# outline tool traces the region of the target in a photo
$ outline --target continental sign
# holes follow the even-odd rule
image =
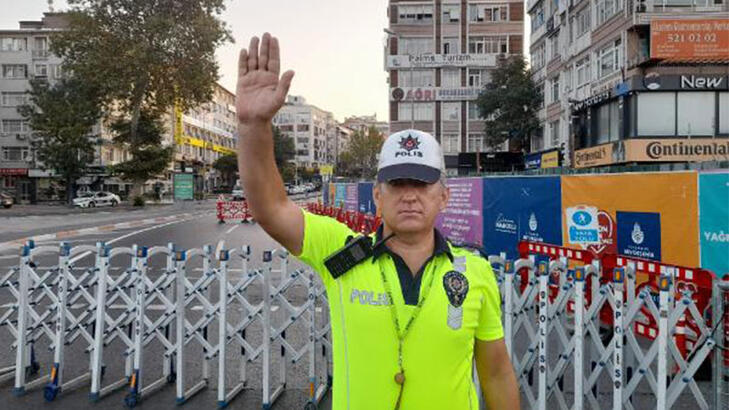
[[[614,163],[613,156],[613,144],[612,143],[575,151],[573,164],[575,168],[581,168],[606,165]]]
[[[624,141],[625,145],[626,160],[629,162],[662,162],[705,161],[729,161],[729,139],[725,138],[721,139],[683,139],[679,140],[671,139],[636,139]]]
[[[651,35],[650,42],[651,58],[726,58],[729,54],[729,19],[657,19],[651,21],[650,28]]]

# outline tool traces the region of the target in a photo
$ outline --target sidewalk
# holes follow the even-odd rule
[[[0,208],[0,218],[7,217],[41,216],[62,215],[72,215],[91,214],[103,212],[116,212],[160,209],[164,207],[170,207],[181,206],[181,204],[192,204],[205,203],[213,200],[205,200],[199,201],[180,201],[173,203],[164,203],[158,204],[153,202],[149,202],[143,207],[135,207],[128,203],[123,203],[115,207],[108,206],[91,208],[72,207],[68,205],[62,204],[13,205],[10,209]]]

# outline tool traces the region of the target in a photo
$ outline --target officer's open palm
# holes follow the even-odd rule
[[[278,40],[266,32],[260,41],[260,51],[258,37],[252,37],[248,51],[242,48],[239,59],[239,71],[237,85],[236,105],[238,120],[243,123],[264,122],[270,122],[273,117],[284,103],[294,75],[294,71],[287,71],[279,79],[280,65],[280,54]]]

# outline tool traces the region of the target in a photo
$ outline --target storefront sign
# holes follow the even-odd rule
[[[686,19],[657,19],[651,21],[650,27],[651,37],[651,58],[703,58],[726,57],[729,53],[729,19],[704,19],[700,20]]]
[[[28,174],[28,169],[26,168],[0,168],[0,176],[27,176]]]
[[[450,101],[477,100],[480,90],[479,88],[458,87],[454,88],[415,87],[411,88],[407,87],[397,87],[390,90],[391,101]]]
[[[580,111],[589,107],[603,102],[609,99],[613,96],[613,89],[601,92],[574,104],[573,111]]]
[[[630,79],[630,90],[637,90],[666,91],[686,91],[723,90],[729,90],[729,76],[723,75],[698,75],[694,74],[678,75],[661,75],[655,72],[651,72],[643,76],[635,76]]]
[[[624,141],[625,149],[625,159],[629,162],[668,162],[699,161],[729,161],[729,138],[723,138],[712,139],[708,138],[703,138],[701,139],[632,139]]]
[[[550,151],[538,153],[530,154],[525,157],[525,169],[550,168],[559,167],[559,150],[550,150]]]
[[[480,55],[474,54],[424,54],[415,56],[403,55],[387,56],[387,69],[410,68],[408,67],[419,68],[452,67],[484,67],[488,66],[492,67],[496,65],[496,55],[492,54],[484,54]]]
[[[574,154],[574,159],[573,163],[575,168],[580,168],[604,165],[613,163],[613,143],[607,144],[584,149],[576,150]]]

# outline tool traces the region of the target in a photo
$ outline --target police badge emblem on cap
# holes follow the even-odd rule
[[[455,271],[448,271],[443,278],[443,285],[449,301],[447,323],[450,328],[454,330],[460,329],[462,325],[463,315],[463,310],[462,305],[465,299],[469,289],[468,279],[462,273]]]

